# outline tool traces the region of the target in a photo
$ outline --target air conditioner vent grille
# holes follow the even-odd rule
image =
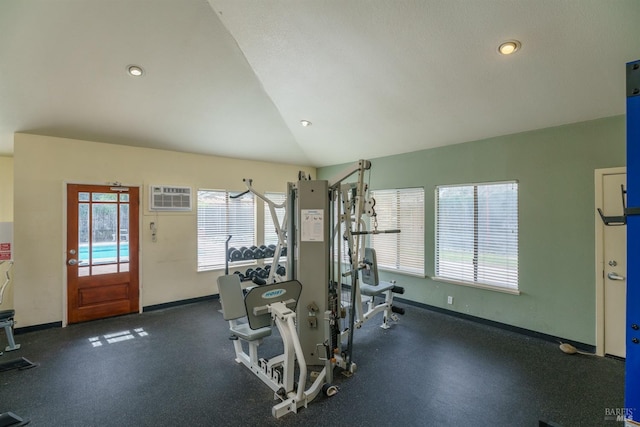
[[[165,186],[157,185],[152,185],[150,188],[150,210],[177,211],[192,211],[192,192],[190,187]]]

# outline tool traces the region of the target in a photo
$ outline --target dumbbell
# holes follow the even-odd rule
[[[284,266],[280,265],[278,265],[276,272],[279,276],[285,276],[286,274],[286,268]]]
[[[271,258],[274,256],[276,247],[276,246],[272,244],[268,246],[267,246],[265,250],[265,258]]]
[[[252,268],[248,268],[245,272],[244,277],[246,280],[252,279],[254,274],[255,274],[253,269]]]
[[[243,281],[245,277],[244,278],[244,273],[243,275],[240,271],[236,271],[232,274],[238,275],[240,279],[240,281]]]
[[[286,257],[287,255],[287,247],[283,247],[281,250],[280,256]]]
[[[264,250],[260,247],[255,247],[257,248],[253,249],[254,258],[257,259],[261,259],[265,257]]]
[[[247,260],[254,259],[254,254],[252,250],[246,247],[242,247],[240,250],[242,254],[242,258],[243,260]]]
[[[270,275],[269,274],[268,270],[264,269],[259,269],[258,276],[258,277],[262,278],[266,278]]]
[[[228,259],[231,261],[237,261],[242,260],[242,252],[234,247],[232,247],[228,249]]]
[[[257,267],[254,271],[254,277],[262,277],[263,273],[263,269],[261,267]]]

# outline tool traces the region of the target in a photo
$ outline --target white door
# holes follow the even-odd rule
[[[625,345],[626,293],[626,225],[622,226],[604,226],[604,277],[604,353],[624,358],[626,354]],[[626,173],[603,175],[603,211],[606,216],[623,216],[621,189],[621,185],[626,186]]]

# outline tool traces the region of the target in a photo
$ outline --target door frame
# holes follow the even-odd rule
[[[62,204],[63,209],[62,220],[62,229],[63,235],[61,253],[62,279],[62,327],[68,326],[68,281],[66,264],[67,258],[67,200],[67,188],[68,184],[85,185],[98,185],[102,186],[106,185],[127,187],[139,189],[139,199],[138,232],[139,236],[138,255],[138,278],[139,300],[138,313],[142,313],[142,301],[143,297],[142,292],[142,276],[141,259],[140,255],[142,251],[142,228],[144,212],[143,192],[144,186],[140,185],[130,185],[123,183],[117,183],[94,182],[66,181],[62,181],[62,193],[63,197]]]
[[[626,167],[616,167],[614,168],[595,169],[594,173],[595,195],[594,219],[595,227],[595,274],[596,308],[596,355],[601,356],[605,355],[604,335],[605,325],[604,294],[604,279],[603,275],[604,267],[604,224],[597,210],[603,207],[603,199],[602,195],[603,187],[603,180],[605,175],[626,174]]]

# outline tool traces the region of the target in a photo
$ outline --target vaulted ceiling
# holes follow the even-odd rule
[[[621,114],[625,114],[625,63],[640,59],[640,0],[127,0],[22,0],[0,2],[0,155],[12,155],[14,131],[187,152],[319,166],[413,151]],[[521,50],[510,56],[499,56],[497,48],[502,41],[520,40]],[[144,68],[143,77],[130,77],[126,68],[134,63]],[[310,120],[312,126],[301,126],[300,120]]]

